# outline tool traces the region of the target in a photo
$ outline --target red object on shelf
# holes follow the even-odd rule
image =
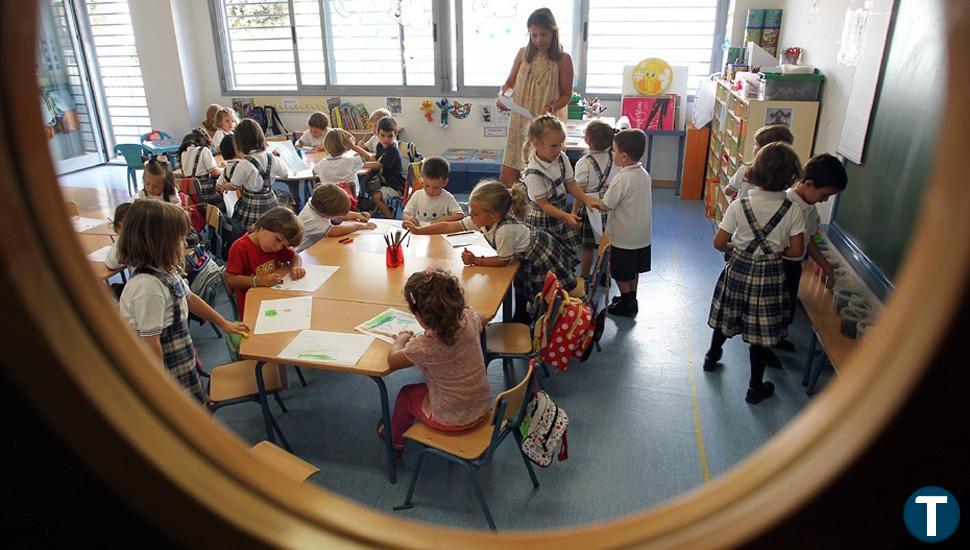
[[[675,114],[677,103],[677,97],[674,93],[655,97],[634,97],[626,96],[622,97],[621,113],[629,119],[632,127],[644,130],[674,130]]]

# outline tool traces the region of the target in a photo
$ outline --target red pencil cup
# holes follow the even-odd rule
[[[386,266],[390,268],[401,266],[404,262],[403,248],[400,246],[392,246],[394,245],[386,247]]]

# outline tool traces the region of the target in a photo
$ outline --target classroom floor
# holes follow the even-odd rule
[[[711,336],[706,322],[710,299],[724,259],[711,245],[713,232],[700,201],[682,201],[669,189],[654,189],[653,270],[641,276],[638,291],[640,313],[635,319],[610,317],[602,341],[603,352],[545,380],[547,390],[569,416],[569,460],[536,471],[541,486],[534,490],[512,440],[508,439],[478,476],[499,530],[543,529],[578,525],[613,518],[661,504],[724,473],[754,451],[802,409],[810,400],[799,380],[811,329],[800,310],[790,336],[799,349],[793,353],[778,352],[784,368],[768,370],[765,377],[776,385],[776,395],[754,407],[744,401],[749,372],[747,347],[737,337],[727,342],[720,370],[705,374],[701,364]],[[403,502],[416,461],[417,450],[409,445],[398,468],[398,483],[387,482],[384,450],[374,430],[380,413],[376,384],[363,377],[303,369],[309,385],[304,389],[293,375],[290,389],[281,394],[289,411],[282,415],[274,403],[270,405],[296,454],[322,470],[309,481],[374,509],[404,518],[460,528],[485,529],[486,524],[462,470],[434,457],[427,458],[410,510],[395,512],[391,508]],[[66,196],[80,193],[75,188],[95,188],[107,208],[126,198],[124,166],[101,166],[61,177]],[[215,417],[249,444],[264,439],[265,433],[258,404],[243,404],[219,410]],[[229,361],[223,342],[208,326],[192,325],[192,337],[207,369]],[[402,385],[422,381],[418,370],[396,372],[385,380],[392,400]],[[503,389],[501,365],[495,361],[488,372],[494,395]],[[217,307],[226,316],[230,308],[224,301]],[[820,383],[823,387],[832,373],[826,370]]]

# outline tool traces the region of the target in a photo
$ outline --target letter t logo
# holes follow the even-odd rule
[[[918,504],[926,504],[926,537],[935,537],[937,534],[937,523],[936,504],[947,504],[947,496],[917,496],[914,501]]]

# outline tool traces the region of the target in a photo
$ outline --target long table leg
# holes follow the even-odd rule
[[[393,437],[390,419],[389,403],[386,386],[382,378],[377,376],[372,376],[371,378],[377,385],[380,391],[382,414],[382,418],[384,425],[384,439],[389,480],[391,484],[396,484],[396,470],[395,459],[393,449]]]
[[[269,442],[275,444],[275,433],[272,426],[271,412],[269,409],[262,372],[265,361],[256,361],[255,374],[258,391],[258,399],[262,412],[266,433],[266,437]]]
[[[510,286],[503,299],[502,306],[503,310],[502,317],[502,322],[511,322],[514,313],[513,308],[513,286]]]

